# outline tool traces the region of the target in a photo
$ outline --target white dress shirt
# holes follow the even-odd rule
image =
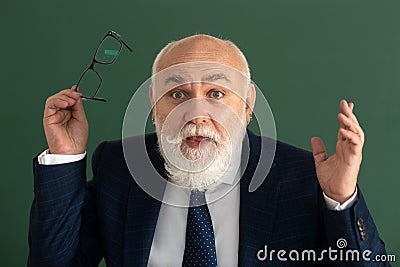
[[[163,202],[161,206],[157,223],[149,256],[148,267],[156,267],[181,266],[185,247],[186,230],[181,230],[186,228],[188,208],[183,206],[189,203],[190,195],[190,191],[168,184],[165,191]],[[240,188],[238,182],[238,171],[230,170],[230,174],[221,178],[223,182],[214,189],[206,191],[206,197],[213,225],[216,247],[218,266],[222,267],[226,266],[231,267],[238,265],[239,227]],[[62,164],[81,160],[85,157],[86,153],[75,155],[59,155],[49,154],[48,149],[38,156],[39,164],[47,165]],[[351,198],[342,204],[330,198],[324,193],[323,193],[326,204],[329,209],[338,211],[346,209],[350,207],[355,203],[357,195],[357,189]],[[167,203],[179,203],[180,206],[165,204]]]
[[[157,223],[149,256],[148,267],[170,267],[181,266],[185,248],[186,231],[187,221],[188,207],[170,205],[165,203],[179,203],[187,205],[190,200],[190,191],[170,184],[167,184]],[[239,234],[239,218],[240,188],[234,175],[232,179],[226,180],[213,189],[207,190],[205,194],[213,226],[218,266],[224,267],[225,266],[230,267],[237,266],[238,262]]]

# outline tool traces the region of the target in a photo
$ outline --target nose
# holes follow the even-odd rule
[[[187,106],[185,110],[184,118],[186,122],[190,122],[196,124],[208,124],[211,118],[210,115],[208,111],[207,104],[206,100],[201,98],[197,98],[189,101],[188,100]]]
[[[207,119],[203,117],[197,117],[199,118],[195,118],[189,121],[190,122],[194,124],[198,124],[196,125],[203,124],[207,124]]]

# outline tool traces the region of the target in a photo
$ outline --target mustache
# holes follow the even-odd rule
[[[211,140],[215,143],[218,144],[222,142],[222,138],[220,134],[215,130],[209,126],[192,124],[186,124],[181,130],[177,136],[173,137],[167,137],[166,139],[169,143],[174,144],[179,144],[185,139],[189,137],[197,136],[201,136],[207,138]]]

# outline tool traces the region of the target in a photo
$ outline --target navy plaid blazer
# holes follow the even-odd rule
[[[57,165],[39,165],[35,157],[34,162],[34,191],[35,195],[30,213],[28,266],[97,266],[104,256],[107,266],[123,266],[146,267],[161,203],[144,192],[133,179],[124,160],[121,141],[102,142],[92,156],[93,180],[86,182],[86,159],[76,162]],[[370,258],[377,254],[386,254],[384,244],[380,239],[375,225],[369,213],[360,190],[356,204],[351,208],[344,211],[332,211],[326,208],[316,176],[312,153],[278,141],[272,167],[265,180],[255,192],[250,193],[248,189],[251,178],[260,159],[261,137],[248,132],[250,147],[250,158],[246,169],[240,182],[239,266],[352,266],[357,265],[368,266],[373,262],[306,262],[280,261],[275,257],[262,261],[258,259],[257,253],[265,248],[277,251],[281,249],[302,251],[312,249],[318,252],[328,248],[337,249],[337,239],[344,238],[347,242],[347,248],[362,251],[368,249],[372,251]],[[165,172],[162,159],[157,151],[156,134],[148,134],[146,138],[147,152],[154,166],[165,176]]]

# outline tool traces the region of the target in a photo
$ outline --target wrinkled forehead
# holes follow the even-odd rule
[[[179,86],[192,83],[208,83],[220,86],[232,91],[244,99],[245,98],[250,81],[248,77],[241,72],[227,65],[214,62],[197,61],[195,62],[189,62],[173,65],[157,73],[152,76],[152,87],[153,101],[157,102],[162,96],[171,90]]]

